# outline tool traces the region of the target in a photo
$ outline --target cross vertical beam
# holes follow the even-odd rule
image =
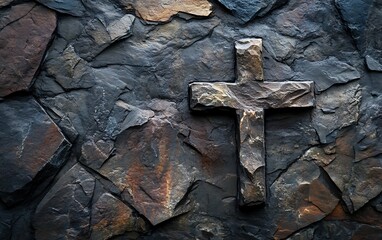
[[[190,107],[194,110],[203,110],[222,107],[235,109],[237,114],[238,130],[238,143],[239,153],[238,176],[239,179],[238,202],[240,206],[252,206],[266,203],[265,156],[264,115],[264,109],[275,108],[298,107],[314,107],[315,101],[313,87],[313,82],[308,81],[296,82],[284,81],[286,82],[263,82],[262,45],[262,39],[243,39],[236,42],[235,46],[236,52],[236,57],[237,79],[236,83],[217,82],[215,83],[191,83],[189,87],[190,93]]]

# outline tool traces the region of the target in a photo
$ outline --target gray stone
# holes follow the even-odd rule
[[[15,1],[16,0],[0,0],[0,7],[4,7]]]
[[[115,144],[111,141],[105,141],[101,139],[97,141],[93,140],[95,139],[90,139],[83,144],[81,148],[81,162],[94,169],[99,169],[105,161],[109,158],[112,153],[113,148]]]
[[[248,0],[220,0],[218,1],[222,4],[233,13],[233,15],[241,19],[242,21],[247,22],[253,19],[258,16],[263,16],[273,9],[282,5],[288,2],[288,0],[258,0],[254,1]]]
[[[128,104],[121,100],[118,100],[115,106],[111,115],[108,120],[108,124],[106,128],[107,133],[113,138],[114,138],[120,133],[129,128],[136,126],[140,126],[144,124],[150,120],[150,118],[154,117],[154,112],[150,110],[145,110]]]
[[[134,216],[133,210],[126,205],[121,201],[112,195],[108,193],[103,193],[93,205],[92,207],[91,232],[90,239],[100,240],[109,239],[116,236],[121,235],[128,232],[143,232],[147,228],[146,224],[142,218]]]
[[[310,62],[305,60],[297,61],[294,66],[294,70],[298,72],[293,78],[293,80],[307,80],[314,81],[315,85],[316,91],[321,92],[326,90],[332,86],[336,84],[341,84],[349,82],[360,78],[360,73],[353,67],[346,63],[340,61],[334,57],[329,57],[328,59],[321,61],[314,62]]]
[[[363,56],[367,55],[375,59],[382,59],[382,52],[380,51],[382,48],[381,32],[382,28],[382,4],[377,0],[353,0],[349,1],[341,0],[336,0],[336,4],[341,14],[341,16],[346,24],[352,35],[358,48]],[[369,61],[366,57],[366,61],[370,62],[370,58]],[[369,39],[374,39],[372,41]]]
[[[84,27],[81,34],[78,37],[78,39],[73,45],[76,50],[81,57],[87,60],[91,60],[97,55],[113,43],[121,39],[131,36],[131,27],[134,22],[135,18],[133,15],[127,14],[119,18],[109,22],[108,21],[106,25],[97,18],[90,20]]]
[[[83,168],[77,164],[62,176],[40,202],[36,210],[33,220],[33,224],[35,231],[35,237],[39,240],[50,239],[73,238],[86,238],[89,236],[91,213],[91,201],[94,193],[95,183],[95,178]]]
[[[316,130],[321,143],[330,143],[335,139],[336,133],[339,129],[349,126],[357,122],[359,117],[359,111],[361,99],[361,89],[359,84],[355,83],[351,83],[346,85],[331,88],[317,96],[316,107],[313,112],[312,119],[314,127]]]
[[[382,71],[382,64],[378,61],[369,55],[366,55],[365,60],[366,60],[366,64],[369,70],[376,71]]]
[[[33,194],[33,183],[37,183],[49,177],[53,177],[66,160],[65,156],[71,145],[62,134],[59,129],[35,100],[31,97],[19,97],[21,98],[8,99],[4,101],[0,102],[0,125],[2,129],[0,133],[0,160],[0,196],[3,201],[9,204],[13,204],[18,201],[22,200],[27,193]]]
[[[56,0],[37,0],[37,2],[41,3],[47,7],[52,9],[61,13],[68,14],[70,15],[80,17],[78,16],[83,16],[86,14],[86,10],[81,0],[64,1]]]

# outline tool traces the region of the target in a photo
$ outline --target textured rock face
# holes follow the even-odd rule
[[[99,198],[92,206],[91,231],[91,239],[106,239],[123,234],[126,232],[143,232],[146,228],[144,220],[139,217],[135,216],[133,211],[121,201],[114,197],[108,193],[103,193]]]
[[[382,5],[380,0],[145,0],[72,0],[0,0],[0,239],[314,239],[382,239]]]
[[[122,196],[129,202],[154,225],[155,225],[179,214],[183,213],[184,209],[180,208],[178,204],[184,197],[188,189],[191,185],[196,174],[194,169],[190,166],[194,160],[192,156],[185,158],[181,157],[185,155],[183,143],[177,136],[177,132],[169,122],[161,120],[152,120],[142,128],[135,131],[129,131],[121,133],[116,142],[116,154],[101,166],[100,173],[112,181],[118,188],[122,192]]]
[[[297,230],[309,225],[322,219],[327,215],[331,213],[336,206],[339,200],[335,197],[334,193],[327,184],[318,166],[311,162],[309,162],[302,160],[304,161],[298,161],[291,166],[289,168],[285,173],[281,175],[279,179],[275,181],[271,187],[271,191],[275,198],[280,209],[284,210],[276,217],[278,226],[274,236],[277,238],[285,238]]]
[[[0,177],[0,196],[3,201],[10,204],[20,200],[31,190],[33,191],[32,182],[41,181],[45,177],[53,174],[65,161],[65,155],[70,145],[66,140],[57,127],[34,99],[30,97],[23,97],[15,99],[11,99],[0,102],[0,111],[1,117],[0,122],[2,129],[0,136],[0,154],[1,158],[0,165],[1,172]]]
[[[256,1],[250,0],[220,0],[218,1],[231,11],[236,16],[245,22],[249,21],[257,16],[262,16],[268,13],[269,11],[286,3],[289,0],[254,0]]]
[[[91,212],[89,206],[91,202],[95,186],[95,178],[84,169],[78,165],[75,165],[64,175],[60,179],[45,196],[39,204],[36,210],[33,223],[36,231],[36,239],[58,239],[67,237],[70,238],[84,238],[88,235],[90,224],[90,216]]]
[[[28,90],[35,73],[38,68],[46,48],[56,27],[56,14],[52,11],[34,3],[26,3],[13,6],[9,9],[0,12],[0,30],[0,72],[1,76],[0,83],[0,97],[3,97],[14,92],[22,90]]]
[[[124,6],[128,9],[134,9],[139,16],[143,19],[149,21],[167,21],[174,15],[180,13],[187,13],[192,15],[201,16],[208,16],[211,12],[212,6],[210,2],[206,0],[180,0],[182,1],[174,0],[165,1],[165,2],[153,0],[145,0],[141,1],[137,0],[119,0],[123,6]]]
[[[260,83],[263,79],[262,46],[262,39],[241,39],[235,45],[236,51],[237,83],[194,83],[190,84],[190,106],[195,110],[209,109],[216,107],[221,107],[232,108],[237,110],[239,156],[239,205],[248,207],[266,203],[265,165],[264,114],[264,108],[308,107],[314,106],[313,82],[268,82]]]

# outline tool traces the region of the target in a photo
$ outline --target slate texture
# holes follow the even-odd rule
[[[309,0],[180,0],[122,0],[116,1],[0,0],[0,239],[326,239],[382,239],[382,61],[382,3],[378,0],[339,0],[331,1]],[[267,193],[262,205],[238,206],[239,142],[250,143],[248,138],[239,135],[239,127],[249,131],[263,131],[265,165],[262,172]],[[238,108],[253,104],[253,98],[263,109],[263,128],[246,122],[238,123],[236,111],[225,108],[219,110],[191,111],[189,103],[190,99],[189,85],[200,86],[195,82],[202,82],[205,87],[200,92],[235,94],[228,106]],[[242,62],[236,60],[235,55],[241,51],[235,44],[239,39],[262,39],[261,58],[255,47],[250,55],[243,51]],[[316,102],[304,101],[311,108],[294,108],[269,100],[269,93],[284,97],[290,104],[314,92]],[[288,96],[279,86],[296,89],[304,84],[309,91]],[[234,86],[237,79],[248,80],[259,80],[254,86],[244,82],[240,88]],[[212,101],[211,95],[198,94],[198,100]],[[263,64],[262,74],[255,63],[261,60]],[[256,70],[257,74],[249,74],[248,69]]]

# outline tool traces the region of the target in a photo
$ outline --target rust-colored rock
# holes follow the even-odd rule
[[[14,6],[7,12],[0,15],[1,20],[0,23],[0,73],[0,97],[3,97],[14,92],[28,89],[35,73],[39,66],[45,52],[47,46],[56,27],[56,14],[52,11],[40,5],[33,3],[26,3]]]
[[[323,178],[318,166],[311,162],[303,160],[298,160],[282,175],[277,179],[271,187],[271,193],[276,198],[272,202],[272,206],[276,206],[280,209],[279,213],[276,217],[278,226],[274,236],[277,239],[284,239],[296,231],[322,219],[333,211],[339,201],[334,195]]]
[[[187,155],[182,141],[178,137],[178,132],[174,126],[166,120],[152,119],[140,128],[128,129],[120,134],[117,138],[115,146],[115,156],[106,161],[100,169],[100,173],[112,181],[119,189],[122,193],[123,198],[142,214],[154,225],[155,225],[180,214],[184,212],[177,204],[182,200],[195,177],[194,171],[197,171],[189,166],[194,161],[193,156]]]
[[[123,5],[128,9],[135,9],[138,15],[142,18],[147,21],[167,21],[174,15],[180,13],[186,13],[197,16],[208,16],[211,12],[212,5],[209,1],[205,0],[171,0],[167,1],[159,0],[120,0],[121,4]]]
[[[91,239],[98,240],[110,239],[111,237],[120,235],[126,232],[142,232],[146,228],[144,220],[142,218],[134,216],[133,211],[126,205],[124,203],[108,193],[103,193],[99,198],[92,208],[91,229]]]

